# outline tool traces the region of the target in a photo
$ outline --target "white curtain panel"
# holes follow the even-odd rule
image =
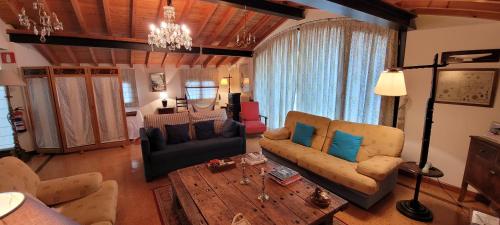
[[[257,50],[255,58],[255,72],[256,76],[254,93],[255,99],[259,102],[260,112],[263,115],[268,116],[268,126],[272,128],[283,126],[287,112],[294,109],[294,105],[297,89],[299,58],[299,34],[297,30],[294,30],[275,37]]]
[[[48,78],[31,78],[27,80],[27,85],[29,97],[32,101],[31,102],[32,122],[35,133],[35,141],[38,148],[60,148],[58,129],[56,119],[56,114],[54,110],[54,104],[51,95]]]
[[[291,110],[296,110],[323,116],[333,119],[340,119],[363,123],[378,124],[380,108],[380,97],[374,94],[373,89],[380,73],[384,68],[389,40],[396,31],[343,18],[332,20],[325,20],[304,24],[281,33],[267,41],[264,45],[257,49],[254,63],[255,67],[255,98],[260,104],[262,114],[269,117],[269,128],[275,128],[283,126],[286,113]]]
[[[92,125],[85,78],[81,77],[71,77],[56,77],[55,81],[58,101],[62,119],[62,122],[64,129],[66,143],[68,148],[88,145],[95,144],[95,140]]]
[[[120,93],[120,83],[117,77],[92,77],[94,96],[100,136],[101,143],[112,142],[126,140],[124,127],[123,112]]]

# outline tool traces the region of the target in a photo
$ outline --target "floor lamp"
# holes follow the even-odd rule
[[[11,100],[12,96],[10,94],[9,87],[16,86],[26,86],[25,82],[18,76],[17,70],[13,69],[9,69],[3,68],[5,69],[0,70],[0,86],[5,86],[6,96],[7,99],[9,112],[8,117],[9,122],[11,125],[14,138],[14,149],[12,150],[12,154],[21,159],[26,161],[25,155],[25,151],[21,148],[18,137],[18,133],[15,127],[14,122],[14,118],[12,105]]]
[[[425,165],[427,163],[433,118],[434,105],[435,101],[438,68],[447,66],[447,64],[438,64],[438,54],[435,54],[433,64],[427,65],[403,67],[384,71],[380,76],[375,89],[375,94],[386,96],[401,96],[406,95],[406,89],[403,70],[417,69],[432,68],[432,79],[431,90],[427,105],[421,151],[419,164],[419,168],[422,169]],[[413,199],[398,201],[397,206],[398,211],[408,217],[420,221],[432,221],[433,217],[432,212],[426,207],[418,201],[421,182],[423,177],[422,173],[417,173],[416,185]]]

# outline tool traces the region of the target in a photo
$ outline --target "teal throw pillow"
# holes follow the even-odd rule
[[[356,162],[356,158],[362,142],[363,138],[362,136],[357,136],[337,130],[334,137],[332,144],[329,149],[328,154],[332,155],[351,162]]]
[[[313,126],[311,126],[297,122],[296,125],[294,134],[292,138],[292,142],[309,147],[311,147],[312,143],[312,139],[315,129]]]

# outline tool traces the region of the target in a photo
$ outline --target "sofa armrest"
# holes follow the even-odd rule
[[[99,190],[101,186],[102,182],[102,175],[96,171],[92,173],[87,173],[71,176],[65,177],[42,181],[40,183],[37,190],[37,198],[49,206],[81,198],[93,193]]]
[[[140,128],[141,147],[143,162],[144,170],[146,181],[150,181],[152,180],[152,176],[151,159],[150,160],[151,152],[151,147],[150,143],[149,138],[146,132],[147,132],[145,128]]]
[[[272,140],[282,140],[289,139],[291,134],[291,133],[287,128],[283,127],[284,128],[279,128],[266,131],[263,135],[265,137]]]
[[[396,169],[397,169],[402,162],[402,158],[387,156],[382,156],[378,155],[373,157],[369,159],[358,163],[356,170],[359,173],[367,176],[379,181],[383,180]]]

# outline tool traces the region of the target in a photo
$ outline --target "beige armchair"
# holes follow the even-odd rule
[[[102,175],[99,173],[88,173],[42,181],[37,174],[32,171],[25,163],[14,157],[0,158],[0,192],[16,191],[31,195],[55,210],[81,224],[86,225],[110,225],[114,224],[116,217],[118,186],[115,180],[102,181]]]

